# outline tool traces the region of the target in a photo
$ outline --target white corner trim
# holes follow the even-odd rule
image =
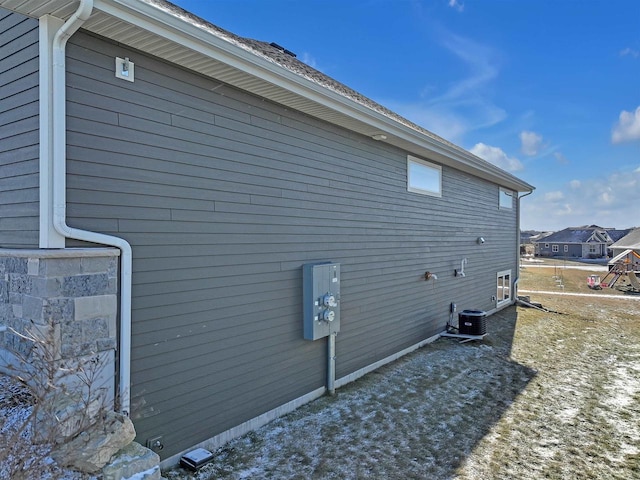
[[[54,115],[53,102],[53,38],[65,21],[49,15],[45,15],[39,18],[39,210],[39,248],[65,248],[65,237],[56,230],[53,224],[53,132]]]

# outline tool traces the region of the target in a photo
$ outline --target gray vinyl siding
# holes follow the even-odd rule
[[[583,244],[567,243],[547,242],[540,242],[539,245],[539,256],[558,257],[572,257],[581,258],[583,255]],[[555,244],[558,248],[557,252],[552,251]],[[564,250],[565,245],[568,246],[568,250],[566,253]],[[548,243],[549,247],[544,247]],[[587,252],[588,252],[588,247],[585,247]]]
[[[450,301],[461,308],[493,309],[497,271],[516,268],[515,210],[499,210],[499,186],[443,166],[443,198],[409,193],[406,188],[406,152],[314,119],[169,64],[79,32],[68,46],[68,224],[119,236],[133,245],[133,334],[132,377],[133,417],[140,442],[157,435],[164,435],[164,458],[325,385],[326,342],[302,340],[302,264],[329,260],[341,263],[341,329],[337,342],[337,377],[342,377],[444,330]],[[135,83],[114,79],[114,56],[128,56],[135,64]],[[453,271],[467,257],[466,278],[454,278]],[[427,269],[440,277],[435,283],[423,281]],[[486,239],[484,246],[476,243],[478,235]]]
[[[579,258],[583,256],[583,244],[568,244],[568,250],[565,254],[564,249],[564,243],[560,247],[561,254],[568,257],[575,257]],[[588,252],[588,245],[585,250]]]
[[[32,248],[38,246],[38,211],[39,207],[38,174],[39,141],[38,92],[38,21],[0,9],[0,247],[13,248]]]

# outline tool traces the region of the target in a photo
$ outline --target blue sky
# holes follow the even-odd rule
[[[554,230],[587,224],[619,228],[640,226],[640,1],[634,0],[325,0],[218,0],[214,1],[174,0],[178,5],[235,34],[264,41],[275,42],[296,53],[299,59],[424,127],[516,175],[536,187],[536,191],[522,201],[522,229]]]

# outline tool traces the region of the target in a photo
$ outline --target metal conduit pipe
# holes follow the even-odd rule
[[[53,66],[52,91],[53,97],[51,118],[53,131],[52,139],[53,145],[53,164],[52,173],[53,181],[51,198],[53,203],[53,227],[63,237],[115,247],[121,250],[120,261],[121,282],[120,293],[120,327],[119,352],[119,374],[118,397],[121,411],[129,416],[130,403],[131,314],[132,249],[128,242],[121,238],[71,227],[66,224],[66,54],[65,49],[68,40],[91,15],[93,8],[93,0],[81,0],[79,7],[73,15],[58,29],[53,38],[52,53]]]
[[[327,357],[327,391],[330,396],[335,395],[335,375],[336,357],[335,350],[337,333],[333,332],[328,336],[327,340],[328,344]]]

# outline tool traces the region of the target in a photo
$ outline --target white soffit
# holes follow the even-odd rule
[[[47,1],[39,0],[1,0],[0,6],[9,10],[18,12],[24,15],[37,18],[47,14],[66,20],[69,17],[76,11],[80,1],[60,0],[51,0]]]

